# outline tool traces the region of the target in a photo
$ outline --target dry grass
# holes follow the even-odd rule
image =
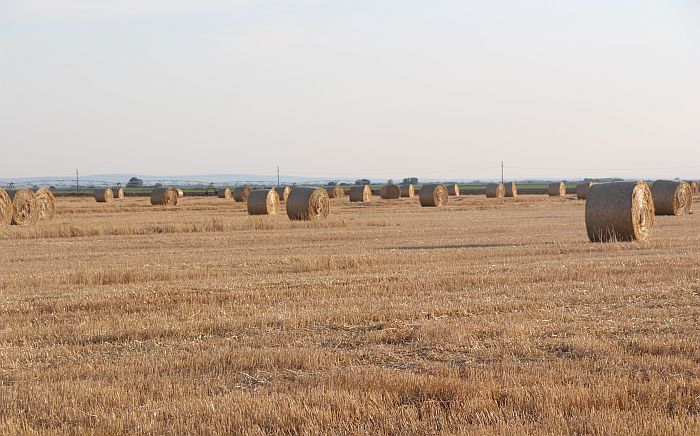
[[[658,217],[651,241],[644,243],[589,244],[581,201],[520,195],[516,201],[460,197],[441,209],[422,209],[416,199],[350,205],[347,199],[332,200],[332,214],[326,222],[290,222],[285,215],[248,218],[244,204],[220,204],[215,198],[182,198],[177,209],[151,207],[147,198],[127,198],[123,202],[98,205],[91,199],[57,199],[57,219],[33,228],[2,228],[0,299],[0,434],[345,434],[697,434],[700,430],[700,270],[695,261],[700,255],[699,216]]]

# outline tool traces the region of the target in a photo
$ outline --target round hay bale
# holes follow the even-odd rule
[[[401,198],[401,188],[397,185],[393,184],[389,184],[382,187],[380,191],[380,197],[383,199],[397,199]]]
[[[286,207],[288,217],[292,220],[315,221],[326,219],[329,213],[330,207],[330,201],[327,192],[321,188],[299,187],[292,190],[287,200]]]
[[[590,188],[593,184],[592,182],[587,182],[583,183],[577,184],[576,189],[576,193],[577,199],[587,199],[588,192]]]
[[[444,186],[448,187],[447,188],[449,197],[450,196],[459,196],[460,194],[460,190],[458,185],[456,184],[449,184]]]
[[[678,216],[690,213],[693,199],[692,193],[692,189],[688,183],[684,182],[664,180],[657,180],[652,184],[651,189],[654,205],[656,215],[673,215]]]
[[[408,198],[413,198],[415,194],[415,189],[413,185],[414,184],[402,184],[404,185],[399,185],[401,190],[401,197]]]
[[[518,193],[517,186],[515,182],[509,182],[505,184],[505,197],[513,198],[517,197]]]
[[[325,187],[325,189],[330,199],[331,198],[342,198],[344,195],[344,190],[338,186],[327,186],[329,187]]]
[[[120,187],[116,188],[112,188],[113,196],[114,200],[115,199],[121,200],[125,198],[125,196],[124,189]]]
[[[448,201],[448,190],[446,186],[442,184],[424,184],[419,193],[419,200],[422,207],[443,207],[447,205]]]
[[[291,192],[292,188],[288,186],[284,186],[286,187],[279,187],[275,188],[276,193],[277,192],[279,199],[280,202],[286,202],[290,192]]]
[[[242,186],[244,187],[238,187],[233,190],[233,197],[236,203],[237,202],[246,202],[251,191],[251,188],[246,186]]]
[[[232,191],[228,188],[221,188],[217,190],[218,199],[219,198],[229,199],[233,197]]]
[[[39,219],[39,206],[37,198],[33,191],[26,189],[21,189],[7,192],[12,202],[12,215],[11,224],[23,226],[24,225],[35,225]]]
[[[693,182],[689,182],[693,194],[697,194],[700,193],[700,184],[696,181],[691,181]]]
[[[12,201],[9,195],[4,189],[0,188],[0,228],[4,227],[11,224],[13,214]]]
[[[564,182],[561,182],[557,183],[553,183],[549,184],[548,191],[548,195],[551,197],[562,197],[566,196],[566,186]]]
[[[654,204],[651,191],[648,185],[642,181],[636,182],[622,182],[595,184],[589,188],[585,209],[585,218],[588,236],[591,242],[627,241],[637,240],[642,241],[649,238],[654,221]]]
[[[174,206],[177,205],[178,199],[178,194],[176,189],[169,187],[164,188],[158,188],[153,190],[150,199],[152,205]]]
[[[279,197],[277,193],[274,189],[264,189],[260,190],[254,190],[250,192],[247,202],[248,215],[273,215],[277,214],[280,207]]]
[[[506,192],[506,188],[504,184],[500,183],[493,183],[487,185],[486,190],[486,198],[503,198]]]
[[[115,197],[111,188],[106,188],[104,189],[98,189],[94,190],[94,196],[97,202],[110,202]]]
[[[349,194],[350,202],[369,202],[371,198],[372,193],[370,185],[355,185],[350,188]]]
[[[35,195],[37,199],[39,211],[39,221],[49,221],[54,219],[56,211],[55,200],[54,196],[49,189],[44,188],[40,188],[35,191]]]
[[[183,198],[184,196],[184,191],[181,189],[177,188],[176,190],[178,195],[178,198]]]

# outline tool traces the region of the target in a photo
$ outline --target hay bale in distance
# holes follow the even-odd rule
[[[419,193],[419,200],[422,207],[443,207],[447,205],[448,201],[448,190],[446,186],[442,184],[424,184]]]
[[[486,190],[486,198],[503,198],[506,192],[506,188],[504,184],[500,183],[492,183],[487,185]]]
[[[325,189],[330,199],[331,198],[342,198],[344,195],[344,190],[338,186],[326,186]]]
[[[178,194],[176,189],[169,187],[164,188],[158,188],[153,190],[150,199],[152,205],[174,206],[177,205],[178,198]]]
[[[35,191],[35,195],[37,199],[39,212],[39,221],[49,221],[54,219],[56,211],[55,200],[54,196],[49,189],[44,188],[40,188]]]
[[[553,183],[549,184],[548,191],[548,195],[551,197],[562,197],[566,196],[566,186],[564,182],[559,182],[561,183]]]
[[[116,188],[112,188],[113,196],[114,199],[121,200],[125,198],[125,196],[124,189],[120,187]]]
[[[39,219],[39,206],[38,201],[34,192],[28,189],[22,189],[7,192],[12,202],[12,215],[11,224],[23,226],[26,225],[35,225]]]
[[[250,192],[247,201],[247,209],[249,215],[274,215],[278,213],[280,207],[279,196],[274,189],[262,189],[260,190],[254,190]]]
[[[651,189],[654,205],[655,215],[673,215],[678,216],[690,213],[693,199],[691,186],[685,182],[662,180],[657,180],[652,184]]]
[[[230,189],[228,188],[221,188],[217,190],[218,199],[219,198],[229,199],[233,197],[233,195]]]
[[[286,202],[290,192],[291,192],[292,188],[288,186],[283,186],[285,187],[276,187],[275,190],[277,192],[279,199],[280,202]]]
[[[236,203],[237,202],[246,202],[251,191],[251,188],[247,186],[242,186],[244,187],[238,187],[233,190],[233,197]]]
[[[587,182],[583,183],[577,184],[576,189],[576,193],[577,199],[583,199],[583,200],[587,199],[588,192],[590,188],[593,184],[592,182]]]
[[[0,188],[0,228],[10,225],[12,220],[13,212],[12,205],[12,201],[9,195],[4,189]]]
[[[588,236],[591,242],[597,242],[645,240],[649,238],[654,221],[654,203],[651,190],[644,181],[636,182],[621,182],[597,184],[592,185],[588,192],[585,210],[585,218]]]
[[[460,190],[458,185],[456,184],[447,184],[449,185],[445,185],[448,191],[448,195],[451,196],[459,196],[460,194]]]
[[[505,197],[514,198],[516,198],[518,194],[517,186],[515,182],[509,182],[505,184]]]
[[[94,190],[94,196],[97,202],[111,202],[114,197],[113,192],[111,188],[106,188],[104,189],[98,189]]]
[[[413,198],[415,194],[415,189],[413,185],[414,184],[401,184],[403,185],[399,185],[401,190],[401,197],[408,198]]]
[[[697,181],[693,181],[691,182],[687,182],[689,183],[693,194],[697,194],[700,193],[700,185]]]
[[[184,191],[181,189],[177,188],[176,190],[178,195],[178,198],[183,198],[184,196]]]
[[[326,219],[329,213],[330,207],[330,201],[326,190],[321,188],[299,187],[292,190],[287,200],[286,206],[287,214],[290,220],[315,221]]]
[[[397,199],[401,198],[401,188],[397,185],[393,184],[389,184],[382,187],[380,191],[380,197],[383,199]]]
[[[350,188],[349,194],[350,202],[369,202],[371,198],[372,193],[370,185],[355,185]]]

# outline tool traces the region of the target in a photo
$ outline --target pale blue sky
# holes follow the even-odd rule
[[[218,173],[272,174],[277,164],[285,174],[326,177],[366,177],[497,178],[499,161],[505,160],[508,178],[612,176],[700,178],[700,3],[695,0],[437,1],[72,0],[0,0],[0,177],[71,175],[77,167],[85,174],[126,172],[159,175]]]

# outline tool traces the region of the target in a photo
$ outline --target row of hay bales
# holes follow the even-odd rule
[[[155,188],[151,193],[150,198],[152,205],[160,205],[175,206],[177,203],[177,199],[184,197],[184,192],[180,189],[169,187]],[[116,200],[120,200],[125,198],[124,190],[121,188],[103,188],[94,190],[94,197],[97,202],[106,203]]]
[[[23,226],[34,225],[42,221],[49,221],[55,218],[56,211],[55,199],[51,191],[45,188],[40,188],[34,191],[28,189],[10,190],[6,191],[0,187],[0,227],[4,227],[8,225],[16,225]]]
[[[280,187],[267,189],[251,190],[247,196],[247,210],[249,215],[276,215],[280,210],[280,202],[281,198],[280,194],[285,197],[287,215],[290,220],[313,221],[323,220],[329,215],[330,209],[330,197],[326,189],[310,187],[296,187],[292,189],[288,187]]]

